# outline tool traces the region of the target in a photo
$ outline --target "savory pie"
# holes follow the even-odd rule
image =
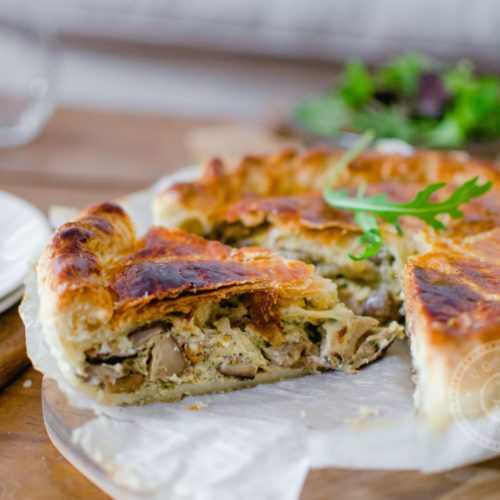
[[[270,250],[259,248],[235,248],[176,229],[152,227],[144,237],[137,239],[130,218],[117,204],[105,203],[89,207],[73,221],[63,225],[55,232],[38,264],[38,291],[41,301],[40,313],[44,334],[61,371],[67,380],[101,402],[130,404],[178,399],[184,395],[223,391],[329,369],[354,370],[378,358],[403,329],[396,321],[380,323],[376,318],[356,314],[338,299],[337,289],[332,281],[315,275],[312,265],[278,256]]]
[[[317,276],[327,279],[337,287],[339,300],[356,314],[375,318],[382,327],[406,320],[417,377],[416,402],[422,413],[437,424],[450,417],[449,400],[451,379],[457,363],[475,347],[500,338],[500,174],[494,165],[484,161],[474,160],[463,154],[451,154],[423,151],[408,155],[399,155],[368,152],[356,157],[337,179],[337,185],[353,192],[361,181],[368,184],[368,194],[386,193],[395,201],[408,201],[428,184],[443,181],[448,185],[437,194],[445,197],[455,188],[476,175],[482,180],[493,180],[495,186],[487,195],[473,200],[463,207],[464,215],[461,219],[445,220],[448,230],[438,232],[413,219],[403,219],[404,237],[399,236],[391,225],[380,224],[385,246],[374,258],[360,261],[352,261],[347,254],[360,252],[359,230],[350,213],[332,208],[324,202],[321,193],[332,166],[343,152],[318,150],[302,153],[287,151],[276,155],[247,157],[234,166],[215,159],[208,163],[197,180],[189,183],[177,183],[156,197],[153,208],[155,223],[166,227],[183,229],[235,247],[254,245],[268,248],[284,256],[313,265]],[[485,382],[481,380],[467,382],[467,390],[477,393]]]

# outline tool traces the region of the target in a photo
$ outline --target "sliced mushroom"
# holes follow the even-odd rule
[[[188,364],[176,340],[169,334],[163,334],[155,341],[151,353],[151,357],[149,365],[149,379],[156,380],[167,378],[173,375],[179,375],[187,368]]]
[[[98,365],[90,365],[86,366],[84,371],[81,376],[86,380],[92,384],[97,384],[102,383],[113,382],[119,378],[125,375],[124,368],[122,364],[116,364],[112,365],[104,364]]]
[[[385,323],[393,319],[397,318],[398,311],[397,310],[397,306],[391,293],[386,287],[381,287],[370,294],[362,307],[361,314],[364,316],[368,316],[373,317],[379,320],[381,324]]]
[[[147,328],[134,331],[128,334],[128,338],[134,349],[139,349],[145,346],[156,337],[167,331],[168,325],[158,324]]]
[[[224,359],[219,365],[217,369],[223,375],[241,378],[254,378],[257,373],[257,367],[249,363],[234,362],[230,359]]]
[[[279,347],[275,348],[272,347],[265,349],[265,353],[266,357],[275,364],[281,367],[292,367],[300,358],[305,346],[301,341],[300,343],[286,343]]]
[[[133,392],[137,390],[144,383],[145,376],[139,373],[134,373],[126,374],[124,367],[120,364],[110,365],[102,364],[100,365],[91,365],[87,366],[78,375],[93,385],[100,385],[105,387],[107,391],[114,393]]]
[[[128,338],[133,348],[130,352],[114,352],[108,347],[86,351],[87,362],[94,364],[99,363],[114,364],[122,362],[125,359],[134,356],[139,350],[150,348],[154,339],[169,329],[171,325],[165,324],[154,324],[156,325],[142,329],[136,330],[128,334]]]

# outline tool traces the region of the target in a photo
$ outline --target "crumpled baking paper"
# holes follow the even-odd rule
[[[431,430],[415,415],[409,349],[404,341],[395,341],[384,358],[354,374],[330,372],[229,393],[190,397],[175,403],[155,404],[139,407],[111,407],[98,404],[70,387],[63,378],[44,339],[38,316],[38,301],[35,276],[31,275],[26,284],[26,297],[20,309],[25,323],[28,353],[36,369],[56,381],[73,406],[93,410],[97,416],[74,431],[73,440],[89,458],[108,473],[109,483],[99,485],[110,493],[118,486],[127,498],[156,498],[209,500],[258,499],[282,500],[298,498],[309,468],[330,467],[379,469],[413,469],[429,472],[442,471],[495,456],[499,452],[479,447],[457,424],[439,432]],[[133,217],[141,233],[150,223],[149,209],[152,193],[174,180],[170,176],[152,188],[123,199],[122,203]],[[193,169],[176,174],[174,179],[179,180],[193,176]]]

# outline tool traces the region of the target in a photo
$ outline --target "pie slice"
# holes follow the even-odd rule
[[[346,168],[337,181],[337,185],[354,193],[361,181],[367,182],[369,194],[386,193],[396,201],[409,201],[428,184],[443,181],[449,184],[436,195],[444,197],[465,181],[477,176],[483,181],[494,180],[494,188],[485,196],[473,200],[463,207],[464,217],[457,220],[444,220],[449,230],[437,232],[414,219],[403,219],[404,237],[398,236],[392,226],[380,224],[385,245],[380,253],[370,259],[354,262],[347,255],[359,252],[359,229],[348,212],[337,210],[325,204],[321,194],[329,168],[340,158],[341,151],[316,150],[304,153],[288,151],[275,155],[246,157],[235,165],[213,160],[206,165],[198,179],[190,183],[177,183],[156,197],[153,208],[155,223],[163,226],[182,228],[236,247],[254,245],[269,248],[284,256],[312,264],[317,275],[330,280],[337,285],[340,301],[357,314],[375,318],[383,325],[406,321],[417,373],[417,402],[422,413],[437,424],[450,418],[449,400],[454,366],[474,347],[500,338],[498,301],[500,268],[498,240],[500,228],[500,174],[495,165],[460,154],[451,154],[423,151],[410,155],[385,154],[372,151],[360,155]]]
[[[419,377],[415,396],[417,407],[434,423],[439,426],[452,416],[472,416],[491,412],[500,399],[500,386],[497,381],[500,365],[500,269],[500,227],[478,235],[466,236],[459,246],[436,243],[429,252],[410,258],[404,270],[403,279],[407,314],[406,318],[407,330],[410,340],[414,366]]]
[[[329,369],[354,370],[378,358],[403,329],[396,321],[381,325],[377,319],[356,314],[338,300],[336,286],[329,280],[314,275],[313,266],[299,261],[288,260],[262,248],[235,248],[179,230],[154,227],[141,239],[136,239],[131,221],[119,206],[107,203],[89,207],[74,221],[61,226],[54,234],[39,262],[37,270],[43,332],[65,379],[101,402],[115,404],[174,400],[186,395],[228,390]]]

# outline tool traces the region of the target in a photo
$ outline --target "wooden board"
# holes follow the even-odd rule
[[[16,150],[0,151],[0,186],[28,199],[44,210],[54,203],[82,206],[101,200],[113,198],[144,187],[162,175],[203,155],[198,146],[193,154],[186,141],[194,131],[199,135],[199,127],[210,125],[208,121],[170,117],[141,116],[104,112],[73,110],[59,110],[44,132],[32,145]],[[99,499],[107,497],[65,460],[52,445],[44,428],[41,406],[41,376],[30,367],[0,394],[0,498],[59,499]],[[443,499],[466,498],[477,499],[498,498],[500,490],[500,459],[443,474],[427,475],[411,472],[362,471],[337,469],[310,471],[301,496],[305,500],[375,498],[436,498]],[[1,322],[7,321],[15,336],[23,333],[14,308],[0,318]],[[245,146],[251,150],[257,145],[248,140]],[[21,344],[16,341],[13,349],[22,349]]]
[[[53,203],[81,206],[104,199],[110,199],[142,188],[157,180],[159,176],[172,171],[190,161],[190,156],[184,138],[189,131],[210,122],[177,118],[163,118],[155,116],[129,115],[112,112],[98,112],[68,109],[58,111],[39,137],[32,143],[20,149],[0,150],[0,187],[24,197],[45,211]]]
[[[358,499],[367,496],[376,499],[382,499],[390,497],[407,498],[423,496],[427,498],[449,498],[456,497],[465,498],[470,494],[471,499],[478,495],[482,498],[498,498],[499,486],[498,468],[500,464],[500,458],[479,466],[458,469],[449,473],[424,475],[416,472],[408,471],[391,472],[387,471],[366,471],[342,469],[325,469],[310,472],[304,488],[303,499],[338,498]],[[56,382],[44,379],[42,386],[42,395],[45,423],[52,440],[68,459],[104,488],[113,488],[113,496],[118,497],[126,495],[127,489],[116,486],[103,469],[90,460],[79,448],[72,443],[71,436],[74,429],[93,418],[92,412],[75,409],[68,405],[67,398],[58,388]]]
[[[29,365],[24,342],[24,328],[17,311],[17,304],[8,310],[0,315],[0,389],[10,381],[19,373]]]
[[[54,500],[87,498],[98,500],[108,498],[66,461],[50,442],[45,430],[41,406],[41,375],[30,368],[11,385],[4,390],[0,397],[0,498],[13,499]],[[23,387],[27,383],[31,383],[31,387]]]
[[[45,431],[41,407],[41,376],[31,368],[4,391],[0,399],[0,498],[49,499],[53,500],[78,499],[100,500],[107,497],[66,461],[51,443]],[[413,472],[364,471],[339,469],[329,469],[310,471],[302,493],[302,500],[324,500],[332,498],[343,500],[370,498],[375,500],[403,498],[408,499],[436,499],[445,500],[466,499],[476,500],[498,499],[500,490],[500,458],[482,464],[441,474],[425,475]],[[24,387],[27,381],[31,382],[31,387]]]

